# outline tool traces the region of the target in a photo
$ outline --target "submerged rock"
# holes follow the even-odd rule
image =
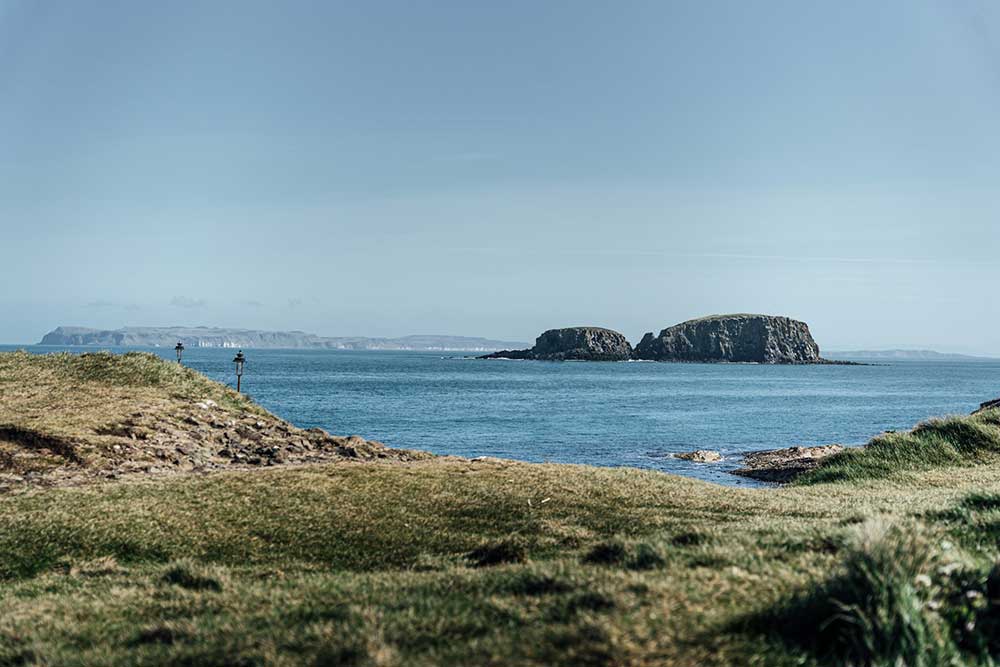
[[[620,361],[632,359],[632,347],[624,335],[608,329],[596,327],[571,327],[546,331],[537,338],[533,348],[526,350],[506,350],[479,357],[481,359],[523,359],[557,361],[570,360],[605,361]]]
[[[782,449],[754,452],[745,455],[743,462],[744,467],[731,471],[733,474],[762,481],[786,483],[807,471],[817,467],[821,460],[844,450],[843,446],[834,444],[824,446],[804,447],[800,446]]]
[[[818,346],[812,337],[806,323],[785,317],[775,316],[739,314],[707,317],[688,321],[662,330],[657,337],[651,332],[646,334],[635,349],[635,357],[642,360],[703,362],[751,362],[773,364],[826,363],[820,356]]]

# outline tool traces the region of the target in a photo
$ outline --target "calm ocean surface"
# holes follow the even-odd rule
[[[835,443],[860,444],[882,430],[907,428],[927,417],[973,411],[980,402],[1000,396],[1000,362],[903,362],[882,366],[786,366],[504,361],[479,361],[445,353],[248,350],[244,390],[267,409],[303,428],[318,426],[340,435],[358,434],[394,446],[469,457],[484,455],[524,460],[649,468],[732,484],[755,484],[723,472],[737,466],[741,453],[756,449]],[[188,349],[184,363],[217,380],[234,385],[231,361],[234,349]],[[727,458],[722,464],[693,464],[672,458],[669,454],[701,448],[720,450]],[[64,348],[78,353],[96,348],[0,347],[42,353]],[[173,360],[172,349],[149,350]]]

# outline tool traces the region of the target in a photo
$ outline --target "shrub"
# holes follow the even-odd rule
[[[506,582],[502,588],[504,592],[514,595],[535,596],[540,596],[565,593],[572,590],[573,586],[565,580],[548,575],[531,572],[525,572]]]
[[[482,567],[493,566],[508,563],[524,563],[527,559],[527,547],[521,539],[511,537],[502,540],[487,542],[468,553],[465,557],[476,567]]]
[[[657,548],[647,543],[640,543],[629,545],[617,540],[598,543],[583,556],[582,561],[587,564],[602,565],[615,565],[634,570],[649,570],[665,566],[666,560]]]
[[[624,544],[619,541],[608,541],[599,543],[590,549],[584,556],[582,561],[587,564],[610,565],[623,565],[627,557],[627,551]]]
[[[222,584],[219,578],[207,574],[204,569],[193,563],[186,561],[181,561],[173,564],[168,567],[161,578],[164,583],[176,585],[189,590],[218,592],[222,590]]]
[[[690,531],[677,534],[671,538],[671,543],[676,546],[686,547],[687,546],[699,546],[707,541],[707,536],[703,533],[695,531]]]

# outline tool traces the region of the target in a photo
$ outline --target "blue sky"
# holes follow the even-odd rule
[[[987,0],[851,2],[248,2],[39,2],[0,0],[0,342],[32,342],[58,323],[97,326],[192,324],[307,330],[326,335],[467,334],[528,341],[545,328],[579,324],[609,325],[633,338],[691,317],[734,310],[785,314],[809,321],[822,348],[921,347],[1000,354],[1000,310],[993,306],[1000,248],[1000,8]]]

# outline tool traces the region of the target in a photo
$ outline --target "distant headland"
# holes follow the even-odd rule
[[[436,335],[413,335],[396,338],[345,337],[323,337],[299,331],[270,331],[207,327],[127,327],[111,330],[61,326],[43,336],[39,345],[66,346],[172,347],[179,341],[189,348],[197,347],[258,349],[262,348],[289,349],[397,350],[487,352],[522,345],[514,342],[475,337]]]
[[[734,314],[710,316],[687,321],[664,329],[657,336],[650,332],[633,348],[624,335],[612,330],[595,327],[576,327],[548,330],[537,338],[535,346],[529,349],[500,351],[480,357],[490,359],[576,360],[609,361],[639,360],[681,362],[720,362],[776,364],[848,364],[852,362],[823,360],[806,323],[786,317],[754,314]]]
[[[826,354],[833,359],[853,360],[873,362],[994,362],[999,361],[997,357],[971,355],[952,353],[944,353],[931,350],[891,349],[883,350],[830,351]]]

